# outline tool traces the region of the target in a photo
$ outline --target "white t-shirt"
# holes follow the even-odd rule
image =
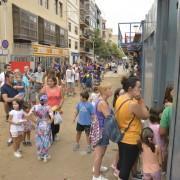
[[[12,122],[16,123],[21,122],[26,120],[22,119],[24,118],[24,114],[23,110],[15,111],[17,110],[12,110],[9,112],[9,116],[10,114],[13,118],[12,117]],[[22,125],[17,125],[11,124],[10,127],[10,132],[17,132],[24,131],[24,126]]]
[[[4,84],[5,80],[5,72],[1,72],[3,73],[0,73],[0,86],[1,88]]]
[[[71,69],[67,69],[66,72],[66,82],[70,82],[74,83],[74,77],[75,79],[74,75],[75,77],[75,73],[74,69],[70,70]]]
[[[91,93],[90,98],[90,100],[93,106],[95,106],[96,102],[97,102],[100,95],[99,93],[93,93],[95,92]]]

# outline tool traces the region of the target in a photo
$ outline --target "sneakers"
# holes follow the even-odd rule
[[[88,145],[87,148],[86,152],[89,153],[93,152],[92,151],[91,145]]]
[[[17,158],[21,158],[22,156],[22,155],[19,151],[15,151],[17,152],[14,152],[14,156]]]
[[[49,159],[50,161],[51,157],[50,155],[47,155],[43,157],[43,162],[46,162],[44,163],[48,162]]]
[[[100,171],[101,172],[107,172],[108,170],[108,168],[104,166],[101,166]],[[93,166],[92,172],[94,173],[94,168]]]
[[[98,177],[93,176],[92,180],[108,180],[108,179],[104,177],[101,175]]]
[[[80,145],[76,143],[73,147],[73,151],[78,151],[80,149]]]
[[[10,146],[13,142],[12,138],[9,138],[7,142],[7,145]]]

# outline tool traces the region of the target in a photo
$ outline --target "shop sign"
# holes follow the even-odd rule
[[[38,56],[63,56],[63,49],[59,48],[45,46],[39,45],[32,45],[33,50],[33,52],[34,50],[33,55]]]

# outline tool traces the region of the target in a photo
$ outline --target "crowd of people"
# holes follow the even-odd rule
[[[32,146],[31,139],[31,132],[35,127],[35,140],[38,160],[48,161],[51,157],[48,152],[54,141],[58,140],[58,134],[60,130],[60,125],[62,121],[62,108],[65,94],[67,97],[76,95],[75,86],[79,86],[81,99],[76,106],[73,122],[77,120],[76,125],[76,136],[73,151],[78,151],[80,147],[81,132],[85,131],[87,144],[87,153],[94,152],[92,169],[93,175],[92,180],[108,180],[101,174],[109,169],[108,167],[102,166],[102,162],[111,139],[110,134],[113,133],[113,129],[108,129],[107,121],[115,124],[122,135],[117,145],[118,152],[114,154],[114,159],[111,166],[113,170],[113,174],[119,179],[128,180],[130,176],[146,180],[161,180],[161,175],[166,172],[167,160],[168,133],[172,111],[173,95],[173,86],[167,88],[165,95],[163,108],[151,108],[147,107],[141,95],[141,83],[136,73],[130,73],[130,77],[123,77],[120,86],[114,93],[114,97],[112,105],[109,102],[109,98],[113,95],[111,83],[101,82],[103,78],[103,73],[107,68],[97,63],[90,63],[86,64],[80,64],[68,65],[63,71],[59,64],[55,64],[45,72],[39,63],[36,72],[32,72],[29,66],[25,66],[23,74],[18,68],[12,71],[10,63],[5,65],[5,71],[0,74],[1,98],[6,114],[6,118],[9,123],[9,134],[8,145],[13,144],[14,156],[21,159],[22,155],[20,148],[21,143],[26,146]]]

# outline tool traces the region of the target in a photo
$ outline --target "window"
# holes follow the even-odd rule
[[[78,35],[78,28],[79,27],[75,26],[75,34]]]
[[[58,0],[53,1],[55,2],[55,14],[58,15]]]
[[[45,3],[45,8],[48,9],[49,7],[49,0],[45,0],[44,5]]]
[[[59,13],[60,17],[63,17],[63,3],[59,2]]]
[[[77,51],[78,47],[78,43],[79,42],[75,41],[75,48]]]
[[[69,48],[71,48],[71,39],[69,39]]]
[[[43,5],[43,0],[39,0],[39,3],[42,7]]]
[[[71,23],[68,23],[69,32],[71,32]]]

